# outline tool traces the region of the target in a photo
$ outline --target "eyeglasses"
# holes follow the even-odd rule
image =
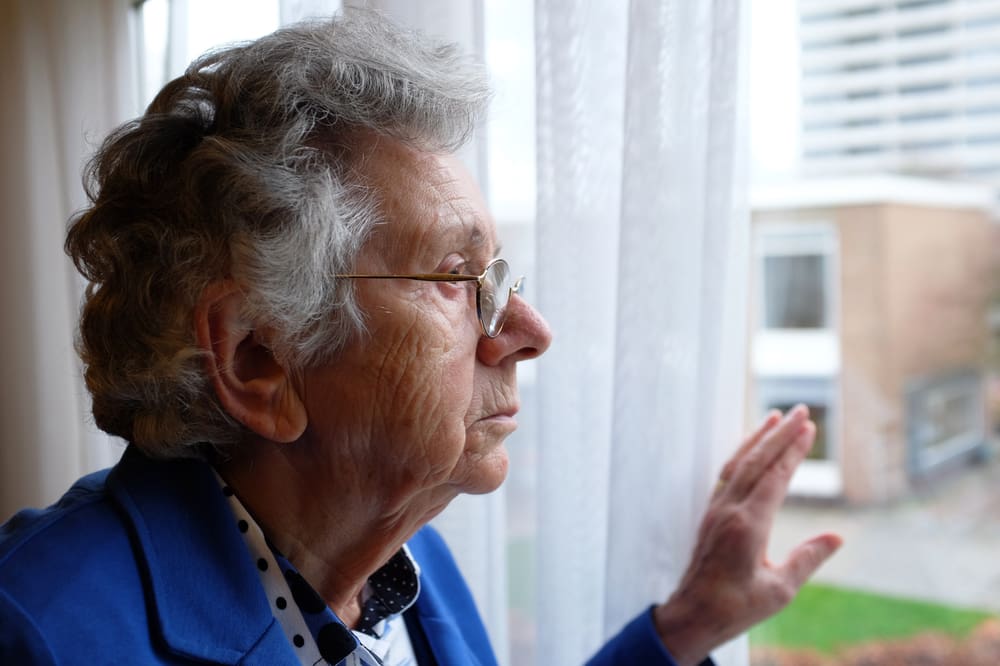
[[[505,322],[508,303],[513,295],[520,292],[524,280],[523,276],[512,282],[509,265],[504,259],[495,259],[487,265],[483,273],[479,276],[445,273],[376,275],[372,274],[338,274],[336,278],[367,279],[404,279],[437,282],[458,282],[475,281],[477,286],[476,298],[478,318],[487,337],[494,338],[499,335]]]

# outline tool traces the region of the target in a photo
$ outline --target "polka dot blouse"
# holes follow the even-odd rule
[[[419,568],[405,546],[369,578],[362,593],[362,615],[357,629],[353,631],[344,625],[307,581],[282,554],[268,542],[260,528],[230,488],[217,476],[223,493],[233,513],[237,527],[254,561],[273,613],[299,658],[301,665],[330,664],[348,666],[417,666],[402,613],[414,603],[419,593]]]

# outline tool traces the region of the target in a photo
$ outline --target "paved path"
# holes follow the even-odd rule
[[[989,464],[979,465],[943,481],[914,497],[889,506],[861,509],[807,506],[792,503],[783,508],[776,524],[770,552],[773,559],[780,561],[795,544],[822,530],[836,531],[845,538],[845,545],[816,575],[815,580],[891,595],[938,601],[957,606],[1000,611],[1000,459]]]

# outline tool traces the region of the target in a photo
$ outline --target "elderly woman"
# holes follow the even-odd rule
[[[73,221],[65,247],[89,282],[81,319],[80,345],[97,425],[131,442],[115,468],[83,478],[52,508],[17,514],[0,532],[0,659],[3,663],[494,664],[484,626],[446,546],[427,523],[460,493],[492,492],[508,470],[503,440],[515,429],[518,406],[515,365],[545,352],[551,336],[544,319],[518,295],[520,281],[498,254],[496,230],[475,183],[452,153],[466,140],[489,95],[481,74],[453,51],[392,27],[375,15],[290,27],[260,40],[206,55],[160,92],[144,116],[109,136],[91,165],[90,206]],[[708,512],[688,574],[670,600],[642,612],[592,660],[604,664],[697,664],[715,646],[780,608],[839,542],[830,534],[806,543],[780,568],[762,557],[770,523],[793,468],[811,446],[814,429],[802,407],[782,418],[773,414],[728,465]]]

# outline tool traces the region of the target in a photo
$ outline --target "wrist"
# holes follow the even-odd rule
[[[672,597],[668,601],[653,608],[653,622],[659,638],[678,666],[696,666],[702,662],[716,644],[712,639],[710,628],[706,626],[704,617],[695,609],[690,607],[682,601]]]

